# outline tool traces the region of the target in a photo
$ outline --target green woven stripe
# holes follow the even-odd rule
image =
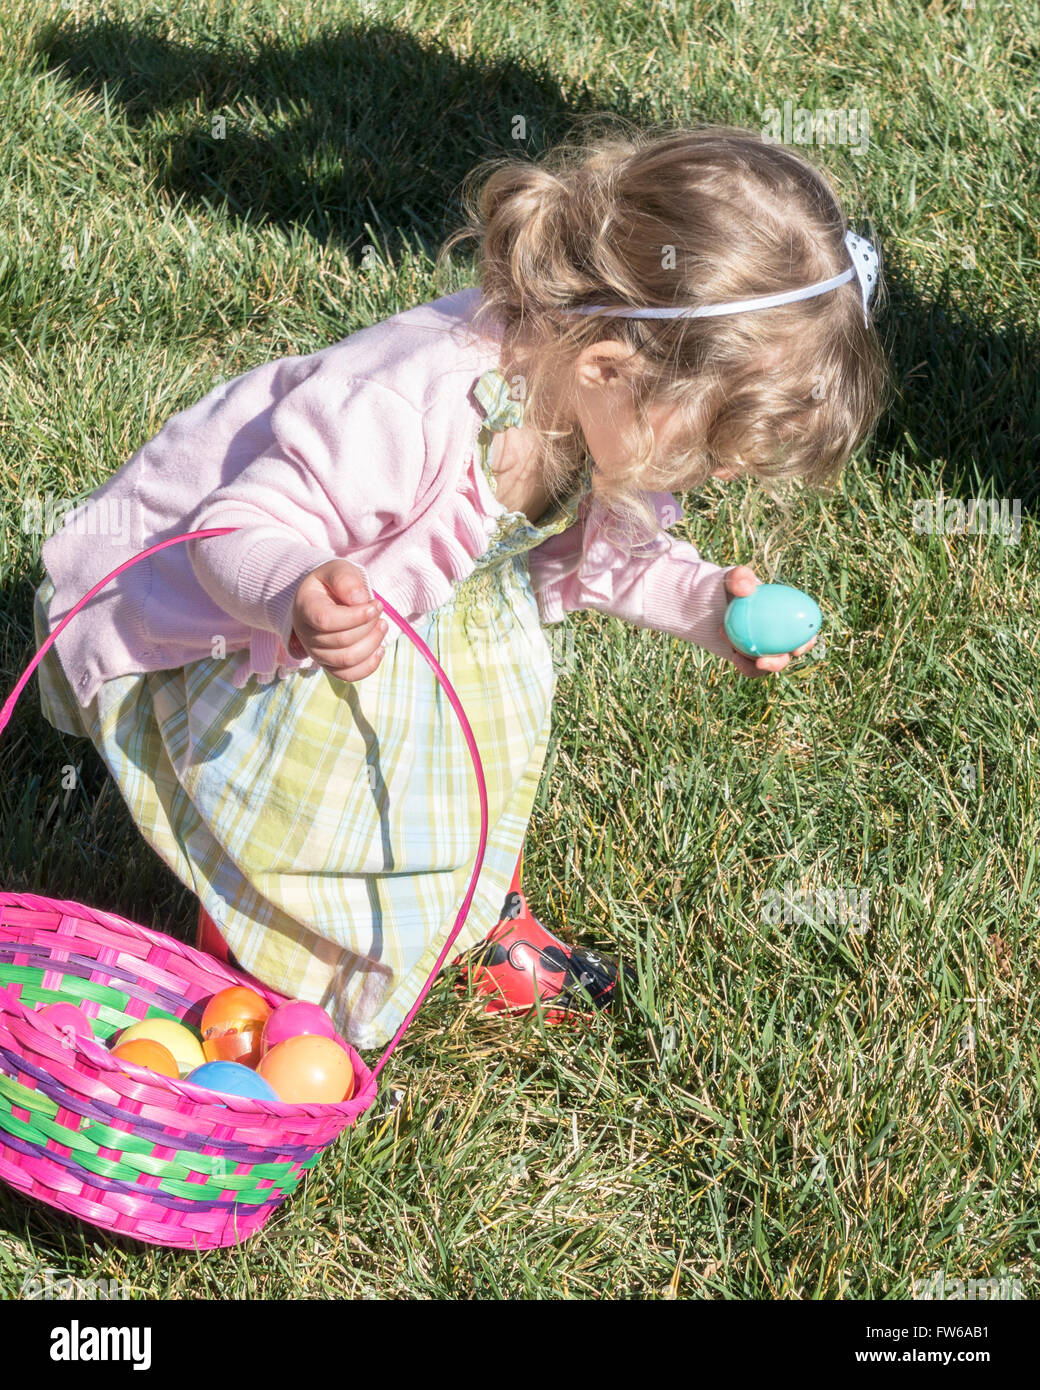
[[[28,987],[21,990],[21,999],[36,1002],[45,999],[49,1002],[65,1001],[75,1003],[87,1000],[114,1008],[124,1012],[130,997],[125,992],[73,975],[65,976],[60,991],[42,990],[41,985],[45,972],[36,967],[4,965],[0,967],[0,983],[18,983]]]
[[[158,1160],[152,1158],[153,1144],[139,1136],[98,1123],[89,1123],[78,1132],[89,1138],[94,1149],[103,1147],[122,1152],[125,1162],[132,1165],[141,1161],[141,1170],[161,1175],[165,1172],[174,1177],[187,1176],[192,1173],[208,1173],[214,1175],[223,1175],[235,1166],[235,1162],[218,1155],[201,1154],[191,1151],[177,1151],[174,1158]],[[255,1164],[250,1171],[256,1179],[280,1179],[288,1167],[284,1163]],[[183,1173],[176,1171],[177,1166],[183,1166]]]
[[[40,1135],[30,1122],[20,1120],[5,1109],[0,1109],[0,1129],[6,1130],[16,1136],[35,1144],[40,1144]]]
[[[72,1130],[57,1123],[53,1120],[39,1115],[35,1120],[35,1126],[38,1133],[49,1138],[53,1138],[60,1144],[68,1147],[81,1154],[91,1154],[96,1152],[96,1148],[76,1130]],[[4,1118],[0,1118],[1,1126]]]
[[[174,1177],[165,1178],[160,1182],[158,1190],[196,1200],[217,1198],[222,1191],[234,1191],[238,1200],[251,1202],[271,1200],[278,1192],[291,1192],[299,1182],[297,1177],[284,1172],[282,1181],[258,1194],[255,1179],[249,1174],[222,1177],[202,1183],[193,1183]],[[77,1160],[82,1167],[101,1176],[133,1183],[140,1173],[120,1162],[103,1159],[95,1155],[81,1155]]]
[[[120,1151],[126,1154],[150,1155],[155,1146],[153,1141],[124,1130],[113,1128],[100,1122],[86,1122],[80,1132],[89,1137],[95,1148],[105,1147]]]
[[[178,1154],[184,1162],[154,1158],[144,1151],[125,1155],[123,1161],[99,1157],[96,1142],[110,1136],[119,1139],[119,1144],[102,1143],[102,1147],[129,1148],[128,1138],[137,1150],[148,1147],[139,1139],[100,1125],[86,1125],[83,1131],[73,1131],[37,1114],[35,1121],[21,1121],[5,1106],[0,1105],[0,1128],[42,1149],[49,1138],[76,1151],[79,1165],[101,1176],[133,1183],[143,1173],[160,1177],[162,1190],[197,1200],[213,1197],[224,1191],[234,1191],[243,1202],[271,1200],[263,1192],[291,1192],[300,1181],[291,1164],[257,1164],[246,1174],[223,1173],[220,1168],[236,1166],[216,1155]],[[213,1175],[209,1181],[199,1183],[186,1181],[192,1174],[207,1170]],[[275,1189],[256,1190],[258,1182],[269,1179],[275,1183]],[[302,1167],[309,1169],[318,1158],[317,1154]]]
[[[4,1096],[15,1106],[54,1117],[59,1112],[57,1103],[38,1091],[23,1085],[0,1073],[0,1096]]]
[[[88,1000],[101,1005],[97,1015],[90,1020],[96,1036],[104,1041],[115,1032],[142,1019],[128,1011],[132,996],[113,988],[72,976],[64,977],[60,988],[43,988],[41,982],[45,973],[37,967],[8,965],[0,967],[0,983],[21,983],[20,1000],[25,1006],[63,1002],[79,1005]],[[143,1016],[144,1019],[159,1019],[177,1023],[189,1030],[198,1040],[201,1036],[198,1029],[160,1007],[152,1005]]]
[[[198,1200],[201,1195],[216,1195],[220,1190],[219,1184],[210,1192],[208,1187],[171,1180],[160,1183],[160,1190],[169,1195],[184,1197],[193,1200]],[[298,1184],[298,1179],[294,1179],[292,1183],[279,1187],[273,1187],[251,1192],[237,1192],[236,1201],[249,1204],[261,1204],[277,1200],[280,1192],[288,1196]]]

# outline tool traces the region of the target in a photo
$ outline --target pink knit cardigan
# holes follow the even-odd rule
[[[441,605],[483,554],[502,508],[478,463],[476,438],[484,412],[471,392],[479,376],[499,362],[500,332],[476,334],[470,320],[481,292],[468,289],[393,316],[310,355],[283,357],[250,370],[174,416],[46,540],[41,554],[56,591],[49,613],[53,627],[97,580],[150,544],[187,530],[234,525],[244,530],[168,548],[125,571],[82,610],[55,643],[63,669],[83,707],[104,681],[122,674],[177,667],[221,650],[250,650],[235,679],[271,680],[312,662],[289,653],[292,601],[303,577],[331,558],[345,557],[361,569],[369,584],[411,621]],[[606,539],[603,507],[591,494],[582,499],[576,523],[528,552],[529,570],[543,623],[557,623],[571,610],[593,609],[684,638],[730,659],[733,651],[715,633],[726,609],[725,568],[703,561],[694,547],[666,533],[683,512],[670,493],[650,493],[663,529],[638,556],[627,556]]]

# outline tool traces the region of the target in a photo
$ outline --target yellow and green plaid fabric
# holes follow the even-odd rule
[[[78,704],[52,648],[38,667],[42,712],[57,729],[90,737],[114,777],[141,832],[177,877],[197,894],[244,968],[286,995],[322,1003],[353,1046],[373,1049],[389,1040],[418,994],[454,921],[471,875],[479,838],[479,804],[471,762],[456,715],[424,659],[391,622],[385,656],[372,676],[346,684],[317,667],[236,690],[232,677],[249,652],[106,681],[86,710]],[[588,472],[577,492],[534,525],[520,512],[503,513],[478,565],[440,608],[412,623],[452,681],[473,728],[488,786],[489,836],[478,888],[452,957],[478,943],[497,921],[529,820],[547,749],[555,674],[527,568],[526,552],[573,522]],[[498,369],[490,369],[473,388],[486,417],[478,436],[478,456],[493,489],[488,455],[494,432],[522,422],[522,409]],[[47,577],[37,590],[34,617],[38,647],[51,629],[46,612],[54,588]]]

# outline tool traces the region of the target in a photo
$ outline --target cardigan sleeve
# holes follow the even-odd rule
[[[205,499],[191,520],[191,530],[231,526],[243,528],[229,535],[186,544],[199,585],[226,612],[249,627],[276,634],[287,651],[291,635],[293,599],[301,581],[318,566],[334,558],[347,558],[362,571],[369,594],[373,592],[370,567],[355,560],[351,554],[406,524],[414,507],[427,457],[422,413],[399,393],[369,378],[342,378],[322,364],[279,401],[270,414],[271,446]]]
[[[743,670],[749,666],[718,633],[729,601],[724,578],[734,566],[719,566],[703,559],[694,546],[667,534],[668,528],[682,518],[684,512],[671,493],[648,493],[662,530],[648,543],[629,556],[607,538],[608,520],[605,510],[595,498],[584,498],[577,522],[529,552],[529,570],[543,623],[560,622],[568,611],[589,609],[616,616],[639,626],[666,632],[722,656]]]

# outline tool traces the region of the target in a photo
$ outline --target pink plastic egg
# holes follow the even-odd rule
[[[265,1023],[262,1039],[261,1052],[263,1056],[280,1043],[294,1037],[306,1035],[325,1037],[345,1046],[327,1013],[318,1005],[301,1001],[290,1001],[275,1008]]]
[[[90,1021],[80,1008],[66,1002],[57,1002],[45,1006],[40,1012],[40,1016],[63,1032],[72,1032],[76,1037],[92,1039],[94,1035]]]

